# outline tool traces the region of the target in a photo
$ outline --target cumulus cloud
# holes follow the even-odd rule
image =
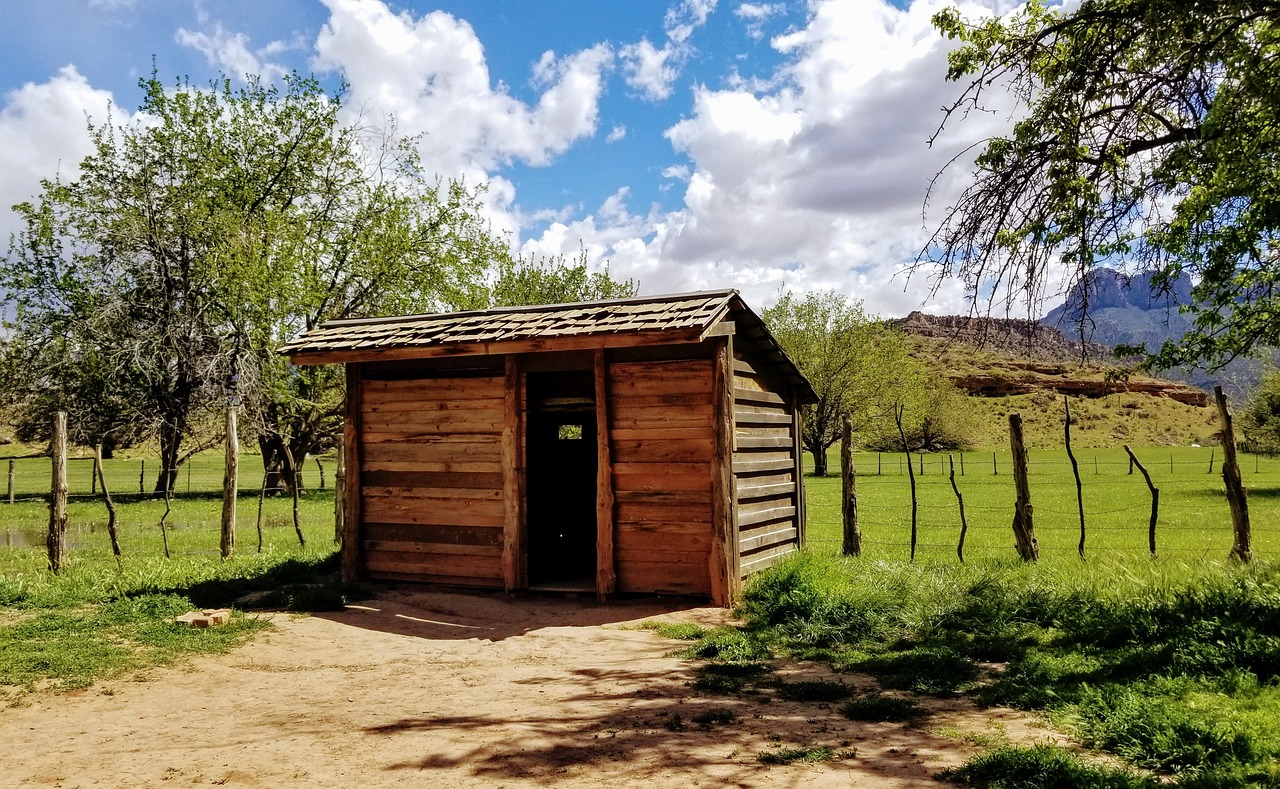
[[[625,125],[621,124],[615,124],[606,138],[606,142],[611,143],[619,141],[625,138],[627,134],[627,129]]]
[[[5,95],[0,114],[0,204],[6,208],[19,202],[32,199],[40,190],[40,179],[56,177],[71,179],[77,175],[79,162],[94,150],[87,129],[90,118],[96,126],[106,122],[109,116],[117,123],[128,122],[129,114],[113,107],[110,92],[93,88],[74,66],[66,66],[45,83],[28,83]],[[0,213],[0,236],[5,238],[18,229],[16,215],[7,210]]]
[[[747,33],[752,38],[757,40],[762,39],[764,26],[768,19],[785,12],[786,8],[783,3],[741,3],[734,11],[735,16],[745,20]]]
[[[666,39],[662,47],[658,47],[645,38],[621,48],[618,55],[622,62],[626,83],[647,100],[655,102],[665,100],[673,94],[675,82],[693,50],[689,40],[695,30],[703,25],[716,6],[718,0],[685,0],[678,5],[671,7],[664,16],[664,31]]]
[[[210,31],[192,31],[180,27],[175,36],[177,43],[201,52],[209,64],[242,81],[247,75],[257,75],[268,81],[285,74],[287,70],[284,66],[264,59],[290,48],[284,41],[272,42],[256,52],[250,48],[248,35],[241,33],[234,33],[225,29],[221,24],[215,24]]]
[[[616,204],[575,222],[551,227],[536,243],[570,240],[613,262],[616,274],[639,277],[645,292],[735,285],[757,303],[769,302],[782,284],[799,289],[834,288],[866,300],[870,310],[899,315],[928,302],[929,309],[945,313],[967,309],[962,287],[947,282],[932,296],[927,272],[909,278],[906,269],[924,242],[921,212],[930,179],[956,152],[992,130],[980,119],[932,150],[925,144],[955,87],[944,81],[947,45],[931,27],[930,17],[943,6],[941,0],[918,0],[904,10],[884,2],[847,3],[836,0],[814,0],[807,24],[770,42],[785,59],[777,74],[762,82],[696,89],[692,111],[667,131],[668,140],[688,165],[671,165],[663,175],[685,180],[682,207],[653,217],[621,213]],[[947,180],[933,199],[943,206],[955,193]],[[739,6],[739,17],[761,18],[763,8]]]

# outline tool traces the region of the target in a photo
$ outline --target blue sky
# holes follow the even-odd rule
[[[907,281],[902,272],[924,240],[921,213],[928,180],[949,155],[992,128],[967,127],[932,151],[924,143],[956,87],[943,81],[946,47],[927,22],[943,3],[920,0],[909,5],[863,0],[756,3],[703,0],[640,3],[536,0],[9,0],[0,32],[0,206],[34,195],[40,177],[69,172],[87,151],[84,114],[102,120],[110,101],[124,120],[140,101],[137,81],[154,67],[165,82],[185,74],[198,84],[218,75],[314,73],[330,85],[349,82],[348,107],[375,118],[394,113],[403,132],[421,134],[424,160],[444,176],[489,183],[488,209],[495,226],[525,255],[587,254],[593,264],[639,280],[643,293],[738,286],[757,307],[772,301],[780,287],[840,289],[886,316],[920,308],[942,313],[966,310],[962,290],[951,282],[932,294],[924,276]],[[959,181],[944,180],[934,204],[943,204]],[[14,230],[14,216],[0,211],[0,233]]]

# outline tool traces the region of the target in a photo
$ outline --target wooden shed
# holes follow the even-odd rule
[[[812,388],[736,290],[728,290],[597,302],[331,322],[307,332],[283,349],[297,365],[346,364],[345,489],[342,564],[344,578],[396,579],[490,588],[703,595],[729,605],[743,579],[805,543],[800,405],[816,399]]]

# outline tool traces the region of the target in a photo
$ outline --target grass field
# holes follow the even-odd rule
[[[1220,450],[1204,447],[1155,447],[1134,449],[1161,494],[1156,535],[1160,558],[1222,560],[1232,546],[1231,522],[1223,491]],[[1136,469],[1130,476],[1127,456],[1122,449],[1077,450],[1086,522],[1086,559],[1106,558],[1147,559],[1151,498],[1145,480]],[[1009,451],[985,452],[955,453],[956,483],[964,499],[968,526],[964,557],[970,562],[1013,557],[1011,522],[1015,497]],[[911,517],[910,488],[903,455],[857,453],[855,457],[860,518],[866,556],[873,558],[908,559]],[[1036,530],[1043,562],[1078,561],[1079,519],[1075,483],[1065,450],[1029,452],[1029,475]],[[924,473],[920,474],[920,456],[913,456],[919,503],[917,561],[957,561],[956,551],[961,525],[957,500],[950,483],[947,454],[924,455]],[[1241,456],[1242,476],[1248,489],[1255,557],[1280,559],[1280,458]],[[836,553],[841,549],[840,477],[806,477],[809,547],[817,553]],[[829,467],[838,473],[839,457],[833,452]],[[1207,473],[1212,455],[1213,473]]]

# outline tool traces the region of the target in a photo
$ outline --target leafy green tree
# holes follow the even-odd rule
[[[497,307],[563,303],[627,298],[636,295],[638,284],[633,280],[614,280],[607,270],[595,272],[590,271],[584,253],[571,263],[558,258],[534,260],[505,258],[498,261],[496,281],[490,295],[490,306]]]
[[[971,183],[943,217],[918,262],[939,264],[944,274],[960,276],[975,297],[1044,296],[1052,267],[1065,266],[1070,284],[1081,281],[1098,264],[1151,270],[1164,288],[1183,274],[1193,280],[1193,329],[1183,340],[1149,351],[1148,366],[1219,365],[1261,344],[1280,345],[1280,293],[1280,105],[1280,6],[1273,0],[1085,0],[1068,10],[1032,0],[1005,18],[967,20],[954,8],[935,15],[934,26],[961,45],[950,53],[949,79],[963,81],[964,89],[945,113],[943,126],[989,108],[992,95],[1010,97],[1018,106],[1011,131],[987,140],[978,155]]]
[[[1280,450],[1280,371],[1274,370],[1264,376],[1262,380],[1250,395],[1238,420],[1244,440],[1255,448],[1265,451],[1273,451]]]
[[[173,487],[184,440],[199,431],[228,403],[239,403],[257,426],[265,461],[278,467],[283,442],[290,442],[299,463],[331,431],[341,393],[340,370],[294,372],[274,351],[288,337],[331,317],[448,309],[485,303],[484,272],[511,253],[504,240],[490,233],[474,189],[427,177],[410,141],[338,121],[342,95],[327,95],[314,80],[291,76],[275,87],[253,80],[236,90],[225,79],[200,89],[184,81],[167,88],[153,76],[140,82],[145,96],[135,123],[90,125],[94,151],[81,162],[76,180],[46,179],[36,200],[16,206],[25,226],[13,239],[0,284],[14,310],[4,364],[15,377],[7,394],[27,417],[57,407],[72,411],[91,438],[156,439],[163,466],[156,491]]]
[[[853,301],[834,291],[811,292],[802,297],[784,290],[775,305],[764,311],[763,317],[771,331],[813,386],[819,398],[817,404],[804,406],[802,444],[813,456],[815,471],[819,476],[827,473],[827,449],[840,439],[843,416],[850,415],[855,432],[864,433],[876,422],[890,416],[890,395],[897,387],[891,384],[897,372],[906,368],[909,357],[905,336],[867,315],[860,301]]]

